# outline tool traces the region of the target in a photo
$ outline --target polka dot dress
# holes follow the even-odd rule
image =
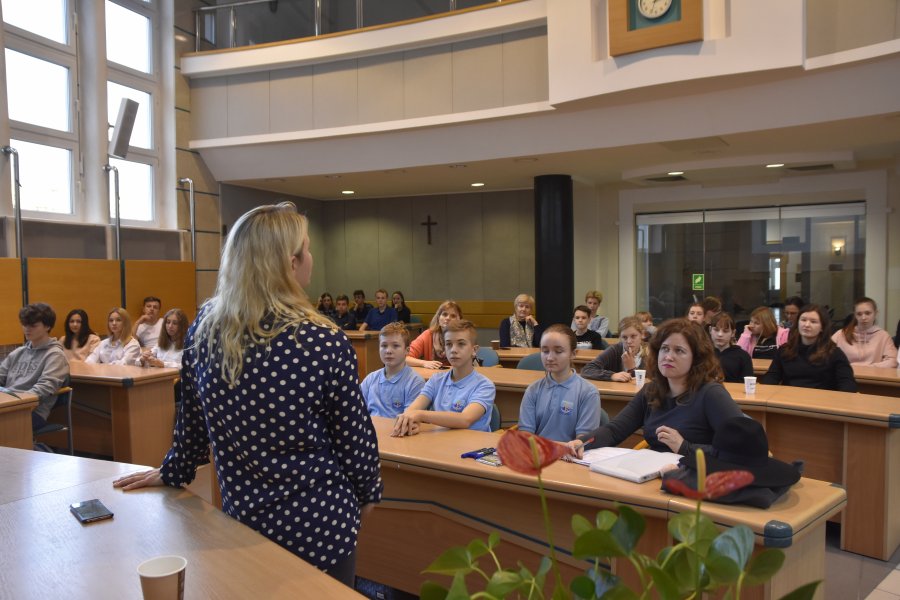
[[[165,483],[178,487],[194,479],[196,467],[207,462],[210,441],[225,512],[324,571],[354,551],[360,520],[360,505],[380,501],[382,488],[376,435],[358,387],[356,355],[344,333],[310,324],[286,328],[264,346],[252,346],[245,352],[243,370],[237,385],[232,387],[222,379],[218,352],[210,357],[205,344],[193,349],[194,330],[201,313],[186,339],[182,371],[183,399],[176,423],[173,444],[160,469]]]

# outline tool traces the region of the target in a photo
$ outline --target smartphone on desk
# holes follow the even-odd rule
[[[98,499],[92,499],[86,501],[78,502],[70,505],[70,510],[75,517],[83,524],[85,524],[101,520],[110,519],[115,515]]]

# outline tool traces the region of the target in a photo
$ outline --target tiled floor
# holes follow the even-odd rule
[[[825,600],[900,600],[900,572],[897,568],[900,561],[900,549],[887,561],[881,561],[840,550],[840,528],[835,524],[829,523],[827,527],[826,540],[826,567]]]

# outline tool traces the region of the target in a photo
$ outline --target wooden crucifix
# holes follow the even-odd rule
[[[427,227],[427,241],[428,245],[432,245],[432,226],[439,224],[435,221],[432,221],[430,214],[429,214],[426,221],[420,224]]]

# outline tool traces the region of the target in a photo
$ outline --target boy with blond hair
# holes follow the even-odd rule
[[[405,359],[409,350],[410,336],[405,324],[398,322],[387,324],[379,332],[379,355],[385,367],[367,375],[360,387],[371,416],[396,417],[409,407],[419,395],[425,383],[423,379],[405,363]]]

